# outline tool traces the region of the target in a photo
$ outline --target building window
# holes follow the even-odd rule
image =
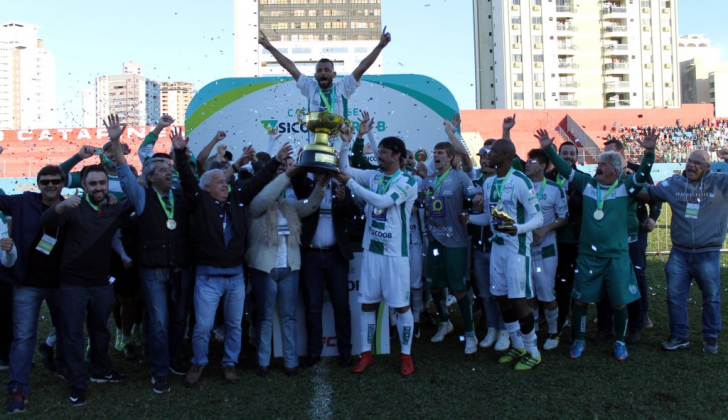
[[[542,54],[536,54],[533,56],[534,62],[543,62],[544,60],[544,55]]]
[[[512,4],[518,6],[520,5],[520,0],[512,0]]]
[[[520,16],[516,16],[511,18],[511,22],[513,25],[520,24],[521,22],[521,20]]]
[[[522,39],[523,38],[519,35],[516,35],[512,36],[512,43],[515,44],[520,44]]]
[[[311,52],[311,48],[293,48],[292,50],[293,54],[310,54]]]
[[[542,100],[542,102],[545,98],[545,94],[542,92],[535,92],[534,95],[534,99],[537,100]]]
[[[524,96],[523,97],[523,92],[514,92],[513,95],[513,99],[516,100],[523,100]]]
[[[369,50],[365,47],[355,47],[354,52],[357,53],[367,53],[368,51]]]
[[[520,54],[513,54],[512,56],[512,60],[515,62],[522,62],[522,55]]]
[[[542,44],[543,42],[543,36],[539,36],[541,35],[537,36],[533,36],[533,42],[536,44]]]
[[[515,73],[515,80],[518,81],[523,81],[523,73]]]
[[[542,17],[538,16],[539,17],[532,17],[532,22],[534,25],[537,24],[542,24]]]

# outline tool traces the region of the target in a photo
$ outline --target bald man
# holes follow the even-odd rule
[[[702,293],[703,351],[714,354],[718,352],[717,336],[721,328],[720,299],[720,250],[725,239],[728,216],[728,176],[710,171],[709,153],[704,150],[696,150],[689,155],[683,175],[674,175],[640,193],[638,199],[644,201],[650,199],[668,203],[672,209],[671,232],[672,248],[665,269],[667,284],[670,337],[661,345],[664,350],[677,350],[689,347],[688,334],[689,329],[687,303],[691,283],[694,278]]]

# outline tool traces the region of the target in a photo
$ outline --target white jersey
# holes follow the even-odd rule
[[[543,216],[543,226],[554,223],[557,218],[568,218],[568,206],[564,190],[556,183],[544,178],[543,182],[533,184],[534,191],[538,199]],[[532,256],[536,257],[539,256],[546,258],[555,256],[556,231],[549,232],[537,242],[533,242],[532,247]]]
[[[505,212],[514,219],[516,224],[523,224],[540,212],[540,207],[531,182],[522,172],[513,169],[508,177],[502,178],[495,176],[487,178],[484,182],[484,196],[489,213],[496,207],[500,205]],[[513,236],[495,230],[496,221],[491,218],[491,226],[494,233],[493,240],[493,245],[506,245],[511,252],[526,256],[531,256],[531,250],[532,236],[531,231]],[[498,195],[498,189],[502,186],[502,195],[500,201]]]
[[[332,89],[323,92],[333,109],[333,113],[347,118],[346,111],[346,100],[355,93],[360,84],[353,75],[349,75],[343,78],[337,78],[333,83]],[[300,91],[308,100],[308,108],[309,112],[315,112],[327,110],[327,106],[321,99],[321,91],[318,82],[312,77],[301,75],[296,84]]]
[[[347,185],[354,194],[365,195],[365,191],[358,190],[365,186],[368,194],[376,193],[386,200],[388,207],[384,208],[375,206],[365,197],[366,204],[365,209],[366,223],[363,241],[363,248],[373,253],[388,256],[409,257],[410,226],[409,225],[412,208],[417,195],[417,182],[413,177],[400,171],[391,177],[378,170],[360,170],[353,168],[349,168],[345,171],[351,176],[354,183],[350,181]]]

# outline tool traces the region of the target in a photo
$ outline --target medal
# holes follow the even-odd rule
[[[604,212],[600,209],[598,209],[594,212],[593,216],[598,222],[604,218]]]
[[[173,230],[175,229],[177,225],[175,220],[171,219],[168,219],[166,223],[166,225],[169,230]]]

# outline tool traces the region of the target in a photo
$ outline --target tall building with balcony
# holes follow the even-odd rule
[[[677,57],[677,6],[675,0],[622,0],[600,1],[566,0],[524,0],[480,1],[473,2],[476,31],[476,102],[478,108],[539,109],[564,108],[647,108],[680,106],[680,78]]]
[[[117,75],[101,76],[96,79],[96,126],[102,126],[104,118],[110,114],[120,115],[122,121],[130,125],[136,126],[155,125],[160,116],[160,84],[141,75],[141,68],[137,65],[128,65],[133,62],[126,62],[123,70],[130,72]]]
[[[711,41],[703,35],[697,34],[684,35],[680,37],[678,43],[678,57],[680,69],[681,87],[681,95],[682,103],[703,103],[710,102],[709,89],[709,74],[717,70],[720,65],[721,51],[717,48],[711,47]]]
[[[55,59],[52,53],[43,47],[43,41],[38,38],[38,27],[15,21],[0,24],[0,129],[37,129],[57,126],[55,99]]]
[[[342,75],[351,73],[356,67],[377,45],[382,31],[380,0],[234,0],[235,62],[235,75],[239,77],[251,77],[288,75],[269,52],[258,45],[258,31],[262,30],[279,51],[292,60],[303,74],[312,75],[317,61],[321,58],[327,58],[335,62],[335,70]],[[381,54],[366,74],[382,74],[382,59]]]
[[[183,124],[185,120],[186,112],[188,106],[195,92],[193,83],[183,82],[162,82],[160,85],[161,111],[162,115],[170,115],[179,124]]]

